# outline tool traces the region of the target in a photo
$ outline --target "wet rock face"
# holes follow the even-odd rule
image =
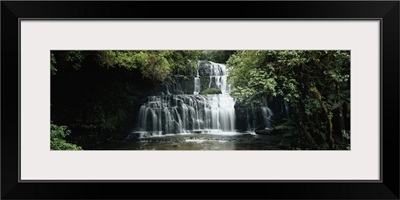
[[[193,93],[194,83],[193,79],[195,78],[192,76],[173,76],[171,80],[167,81],[163,87],[161,88],[160,89],[160,93],[163,94],[167,95],[168,94],[189,94]]]
[[[251,130],[251,127],[248,127],[248,112],[246,107],[242,106],[235,105],[236,123],[236,127],[237,131],[244,131]]]
[[[217,80],[214,77],[210,79],[210,75],[211,77],[216,72],[221,75],[223,74],[222,70],[218,68],[212,67],[213,63],[208,61],[199,61],[197,66],[198,70],[198,75],[195,68],[191,68],[190,72],[186,73],[182,71],[177,71],[173,72],[171,78],[164,83],[160,88],[159,86],[157,93],[160,94],[165,94],[165,95],[169,94],[174,95],[189,94],[193,94],[194,88],[194,82],[195,77],[199,77],[200,87],[200,92],[207,88],[219,88],[216,84]],[[210,82],[211,79],[211,84]]]
[[[210,76],[211,72],[211,68],[210,67],[211,63],[208,61],[199,61],[198,66],[199,77],[200,76],[208,76],[206,77]]]

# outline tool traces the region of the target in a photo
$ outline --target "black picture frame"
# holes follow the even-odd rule
[[[131,1],[110,2],[106,1],[88,1],[84,2],[74,1],[67,2],[39,1],[1,1],[1,134],[1,199],[167,199],[201,199],[205,198],[244,199],[254,198],[269,199],[399,199],[399,11],[400,3],[396,1],[354,1],[350,2],[340,1],[284,1],[280,2],[272,1],[256,1],[252,2],[228,1],[213,2],[209,1],[198,2],[180,1],[169,2],[163,1],[158,2],[152,1],[143,2]],[[338,20],[361,19],[381,19],[381,143],[382,147],[381,168],[382,180],[377,182],[361,181],[354,182],[292,181],[182,181],[99,182],[93,181],[19,182],[19,126],[20,102],[19,47],[19,23],[21,18],[26,19],[188,19],[196,20],[231,19],[334,19]]]

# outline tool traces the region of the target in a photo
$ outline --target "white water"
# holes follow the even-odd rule
[[[225,65],[211,62],[206,65],[210,69],[208,87],[220,90],[222,94],[204,95],[200,95],[201,89],[201,82],[198,69],[194,82],[194,89],[193,94],[177,95],[168,95],[152,96],[148,97],[148,101],[140,108],[139,115],[139,133],[143,136],[150,136],[170,134],[198,132],[201,133],[231,133],[235,131],[235,100],[229,95],[230,87],[227,83],[228,70]]]
[[[201,84],[199,74],[199,70],[197,69],[196,77],[194,79],[194,94],[197,95],[200,93],[201,89]],[[198,63],[200,63],[199,61]]]
[[[270,123],[272,115],[272,111],[267,107],[261,107],[262,114],[264,122],[265,126],[266,124],[266,129],[271,129],[271,123]]]
[[[273,113],[268,106],[267,101],[264,97],[262,104],[263,102],[263,106],[261,108],[263,118],[265,126],[266,126],[266,129],[270,129],[272,128],[271,125],[271,118],[273,115]]]

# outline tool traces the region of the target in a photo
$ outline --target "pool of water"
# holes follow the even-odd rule
[[[274,150],[279,143],[282,136],[276,134],[264,135],[258,135],[251,133],[228,132],[226,133],[216,133],[198,134],[194,133],[170,135],[141,138],[110,144],[98,149],[99,150]]]

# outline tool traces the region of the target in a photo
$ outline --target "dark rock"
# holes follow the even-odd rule
[[[194,132],[193,130],[193,133],[200,134],[203,132],[199,130],[195,130]]]
[[[255,130],[255,133],[261,135],[268,135],[272,133],[273,131],[273,129],[263,129],[259,130]]]
[[[257,131],[258,130],[266,130],[266,125],[262,124],[263,125],[259,125],[255,130]]]
[[[139,140],[140,136],[141,138],[141,133],[137,133],[133,132],[134,133],[130,133],[126,138],[126,140]]]
[[[199,61],[198,69],[199,75],[200,76],[209,76],[210,74],[210,62],[206,61]]]

